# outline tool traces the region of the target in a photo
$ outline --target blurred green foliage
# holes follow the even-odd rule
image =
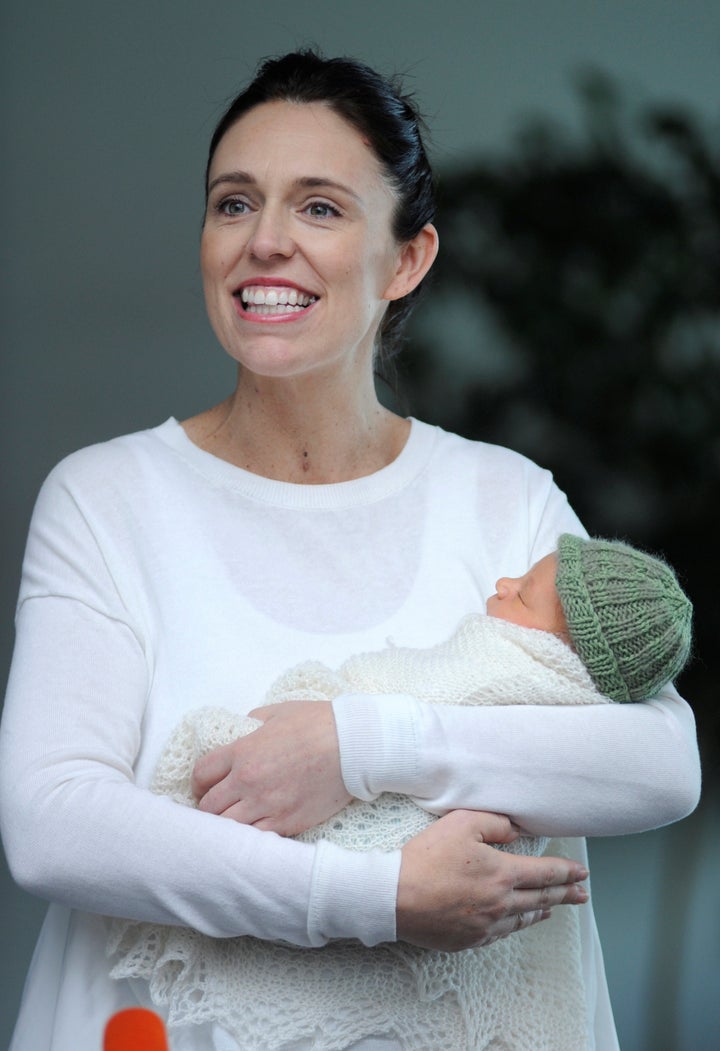
[[[573,133],[534,119],[503,156],[483,159],[441,177],[438,221],[442,247],[427,299],[413,319],[401,380],[410,412],[470,437],[511,446],[551,469],[591,534],[622,537],[665,556],[676,568],[695,604],[695,658],[679,684],[697,713],[707,775],[716,767],[720,744],[715,690],[719,671],[720,605],[716,516],[720,511],[720,150],[693,115],[675,106],[647,106],[631,114],[613,83],[599,73],[586,73],[579,82],[582,131]]]

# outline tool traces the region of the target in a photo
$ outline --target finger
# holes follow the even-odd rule
[[[229,774],[232,767],[231,755],[227,745],[208,753],[197,760],[193,769],[191,780],[191,788],[195,798],[200,799],[215,785],[224,779]]]
[[[303,829],[283,819],[266,817],[252,822],[253,827],[262,831],[272,831],[284,837],[288,837],[296,834]]]
[[[494,813],[482,813],[478,815],[479,821],[479,838],[483,843],[492,844],[508,844],[514,842],[521,834],[505,815]]]
[[[515,829],[509,819],[504,815],[492,812],[457,810],[449,813],[439,820],[444,823],[472,837],[478,842],[490,844],[509,843],[518,838],[519,831]]]
[[[281,817],[259,816],[263,813],[242,801],[227,808],[220,816],[231,819],[242,824],[251,825],[261,831],[271,831],[286,837],[294,835],[304,830],[304,827],[288,818]]]
[[[261,820],[263,816],[262,812],[245,801],[241,800],[230,804],[227,808],[219,812],[222,817],[230,819],[242,824],[251,825],[257,824],[258,820]]]
[[[516,916],[520,914],[553,908],[560,905],[581,905],[586,903],[589,898],[588,890],[580,883],[556,887],[548,887],[531,890],[516,891],[508,910],[511,914]]]
[[[278,705],[271,705],[267,706],[261,706],[252,710],[247,715],[251,718],[257,719],[263,722],[266,721],[274,715],[279,713],[272,710],[278,708]]]
[[[234,806],[243,804],[242,788],[228,776],[213,786],[198,799],[197,806],[202,811],[219,815],[223,815]],[[260,816],[255,813],[255,817]]]
[[[514,917],[512,928],[513,931],[519,931],[549,918],[552,913],[550,908],[521,912]]]
[[[495,924],[492,929],[492,934],[481,940],[477,943],[478,947],[485,947],[501,939],[509,936],[519,931],[550,918],[552,914],[550,909],[540,909],[519,913]]]
[[[515,874],[514,885],[516,889],[532,889],[569,886],[587,879],[589,874],[587,868],[578,862],[569,859],[552,857],[542,857],[538,858],[516,855],[517,866]]]

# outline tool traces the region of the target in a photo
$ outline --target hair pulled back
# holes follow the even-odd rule
[[[220,120],[211,139],[206,174],[206,189],[213,156],[224,135],[239,119],[256,106],[273,101],[305,103],[323,102],[368,140],[396,197],[392,232],[399,245],[411,241],[435,216],[435,190],[434,179],[422,139],[422,119],[413,101],[403,91],[399,80],[382,76],[360,61],[342,57],[326,59],[314,50],[303,50],[263,61],[250,85],[235,97]],[[422,284],[400,300],[390,302],[380,327],[378,353],[381,364],[388,364],[400,348],[404,327],[421,291]]]

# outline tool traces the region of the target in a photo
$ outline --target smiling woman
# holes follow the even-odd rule
[[[241,366],[233,400],[185,423],[187,433],[200,447],[238,465],[281,480],[324,482],[366,475],[394,459],[407,438],[407,424],[378,406],[372,368],[379,330],[388,307],[416,290],[435,258],[438,235],[427,221],[409,239],[400,243],[393,232],[399,196],[367,138],[325,102],[298,102],[275,98],[240,114],[215,144],[208,170],[207,208],[200,250],[208,315],[221,345]],[[347,429],[334,439],[329,461],[314,434],[307,434],[307,420],[346,418]],[[278,447],[276,411],[265,411],[278,400],[277,380],[282,379],[283,426],[299,434],[291,454]],[[353,390],[355,413],[347,414],[347,390]],[[298,396],[288,400],[289,379]],[[361,431],[353,432],[353,414]]]
[[[428,223],[408,242],[399,245],[391,230],[396,197],[375,154],[361,134],[325,104],[270,101],[242,115],[219,142],[210,165],[207,209],[202,238],[201,257],[208,313],[220,343],[241,366],[235,404],[245,406],[232,428],[234,446],[249,399],[256,403],[272,391],[275,379],[301,376],[319,370],[323,375],[322,397],[325,411],[336,411],[327,400],[335,397],[343,405],[350,377],[364,415],[378,414],[371,367],[377,332],[389,302],[404,297],[420,283],[435,257],[438,236]],[[305,416],[312,390],[303,388],[302,412]],[[229,407],[223,434],[227,434],[235,408]],[[216,430],[213,451],[222,456]],[[269,463],[256,463],[259,473],[266,473]],[[393,419],[383,413],[385,425]],[[202,419],[190,426],[202,428]]]
[[[407,423],[381,407],[376,395],[372,364],[390,337],[381,335],[385,319],[418,290],[437,253],[437,234],[430,221],[429,200],[410,202],[389,152],[383,161],[358,123],[359,106],[351,91],[334,105],[305,84],[303,98],[267,96],[249,108],[236,102],[231,109],[233,120],[221,122],[222,135],[213,139],[207,173],[207,206],[201,246],[201,260],[208,313],[219,342],[241,367],[233,399],[184,423],[186,431],[195,444],[232,463],[277,480],[323,483],[367,475],[394,460],[407,439]],[[319,422],[344,418],[346,426],[325,451],[315,433]],[[282,402],[283,429],[297,434],[291,450],[277,429],[277,398]],[[348,414],[347,391],[353,390],[354,410]],[[420,155],[430,175],[424,151]]]
[[[390,412],[377,399],[372,376],[379,360],[393,353],[437,251],[432,178],[414,105],[398,85],[358,62],[302,52],[266,62],[222,118],[210,144],[201,261],[208,315],[219,342],[237,364],[237,382],[225,401],[180,423],[176,420],[75,453],[53,470],[38,498],[27,547],[17,618],[17,638],[0,740],[0,814],[8,861],[19,883],[52,902],[31,969],[11,1051],[97,1051],[107,1017],[127,1005],[153,1006],[167,1020],[173,1051],[473,1051],[501,1045],[515,1051],[613,1051],[617,1046],[591,907],[566,908],[587,902],[585,834],[624,834],[679,819],[698,801],[699,771],[692,713],[670,685],[647,704],[465,707],[426,704],[413,693],[365,689],[264,699],[280,670],[311,657],[333,670],[355,653],[435,644],[491,595],[499,567],[519,577],[582,526],[548,473],[512,451],[476,443]],[[146,955],[122,976],[106,955],[111,916],[209,937],[228,966],[212,990],[202,973],[180,1004]],[[400,847],[388,851],[289,838],[331,819],[352,799],[370,804],[383,792],[397,793],[440,818]],[[184,716],[206,704],[255,720],[254,732],[208,752],[185,777],[191,800],[151,792],[157,761]],[[478,981],[477,950],[505,936],[516,967]],[[520,833],[563,837],[553,856],[529,857],[491,847],[513,844]],[[236,960],[275,961],[246,982]],[[228,1006],[231,968],[237,988],[256,993]],[[239,1021],[207,1008],[219,998]],[[234,938],[250,946],[248,955],[231,952]]]

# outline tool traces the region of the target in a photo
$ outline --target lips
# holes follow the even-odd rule
[[[318,297],[311,293],[295,286],[256,284],[249,283],[238,289],[234,294],[241,305],[243,314],[258,317],[289,317],[302,313],[315,303]]]

